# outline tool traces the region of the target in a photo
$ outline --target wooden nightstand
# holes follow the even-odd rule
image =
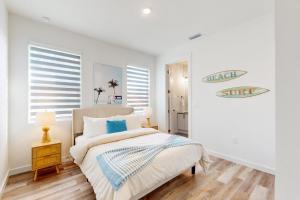
[[[54,139],[50,142],[46,143],[37,142],[32,144],[32,170],[35,171],[34,180],[34,182],[37,178],[38,170],[41,169],[53,166],[57,167],[56,168],[56,172],[59,173],[59,169],[58,165],[62,164],[61,163],[61,141],[56,139]]]

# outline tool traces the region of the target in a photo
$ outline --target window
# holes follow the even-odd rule
[[[56,119],[66,118],[70,118],[72,114],[72,109],[80,107],[81,103],[81,56],[69,53],[46,48],[37,46],[30,45],[29,48],[29,121],[33,121],[35,119],[36,113],[47,110],[56,112]]]
[[[136,112],[140,112],[144,110],[145,107],[149,107],[150,103],[150,74],[148,69],[139,67],[127,66],[127,105],[133,107]]]

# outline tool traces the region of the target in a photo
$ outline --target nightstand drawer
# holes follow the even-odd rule
[[[32,162],[32,168],[33,170],[38,169],[39,169],[52,166],[56,165],[61,164],[61,159],[60,154],[55,154],[57,155],[52,155],[46,156],[39,158],[33,159]]]
[[[61,148],[60,144],[55,144],[53,145],[45,146],[34,148],[32,150],[32,157],[35,158],[39,158],[50,155],[56,154],[60,154]]]

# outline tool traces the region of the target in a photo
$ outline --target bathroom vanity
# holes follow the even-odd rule
[[[177,132],[180,133],[184,134],[188,134],[188,112],[177,112]]]

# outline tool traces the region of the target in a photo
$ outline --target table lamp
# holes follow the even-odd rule
[[[50,129],[49,126],[54,124],[56,120],[56,117],[54,112],[39,112],[41,113],[37,113],[36,118],[36,123],[42,127],[43,132],[42,143],[47,143],[51,141],[51,140],[48,133]]]
[[[150,107],[146,107],[144,111],[146,116],[147,122],[146,126],[149,127],[151,127],[151,123],[150,120],[152,113],[152,108]]]

